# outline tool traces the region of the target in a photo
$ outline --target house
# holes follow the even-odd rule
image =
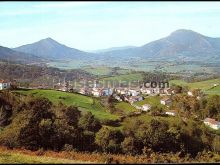
[[[219,86],[219,83],[215,84],[212,85],[215,87]]]
[[[142,110],[145,111],[149,111],[151,107],[152,106],[148,104],[144,104],[143,106],[142,104]]]
[[[0,90],[7,89],[9,89],[11,87],[11,83],[8,81],[4,80],[0,80]]]
[[[188,96],[193,96],[193,92],[191,91],[189,91],[187,92]]]
[[[169,98],[164,98],[160,100],[160,102],[161,104],[169,106],[172,102],[173,101]]]
[[[169,88],[165,89],[164,90],[165,94],[169,95],[174,94],[174,90],[173,90]]]
[[[88,94],[88,89],[84,88],[81,88],[79,91],[79,93],[84,95]]]
[[[102,95],[104,96],[108,96],[113,94],[113,90],[109,88],[104,89],[102,91]]]
[[[121,102],[123,100],[118,96],[116,94],[115,99]]]
[[[204,120],[204,124],[212,128],[218,130],[216,129],[220,129],[220,122],[216,121],[216,120],[211,118],[207,118]]]
[[[129,92],[129,95],[133,96],[137,96],[141,93],[139,91],[135,90],[129,90],[128,94]]]
[[[97,88],[93,88],[92,92],[91,92],[93,96],[98,97],[100,97],[102,94],[102,90]]]
[[[166,111],[165,114],[173,116],[176,116],[177,114],[175,110],[168,110],[170,111]]]
[[[129,98],[129,102],[132,103],[139,101],[142,101],[143,99],[143,97],[141,96],[132,96]]]

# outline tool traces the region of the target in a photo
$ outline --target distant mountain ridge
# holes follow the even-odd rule
[[[0,46],[0,60],[5,61],[12,62],[23,63],[27,64],[25,63],[32,63],[45,61],[43,59],[38,57],[34,55],[21,52],[18,52],[6,47]]]
[[[164,38],[154,41],[139,47],[134,48],[130,48],[122,50],[111,51],[104,53],[106,57],[107,55],[111,56],[112,58],[120,56],[121,57],[131,57],[133,56],[141,58],[159,60],[176,60],[180,59],[191,60],[220,60],[220,38],[214,38],[208,37],[198,33],[191,30],[180,29],[180,30],[175,31],[168,36]]]
[[[21,46],[13,49],[14,51],[19,52],[24,54],[32,55],[39,58],[53,60],[78,60],[87,61],[91,60],[96,61],[100,61],[104,63],[111,61],[118,61],[122,60],[131,61],[136,58],[137,59],[162,60],[176,60],[201,61],[220,61],[220,38],[214,38],[205,36],[199,33],[193,31],[184,29],[180,29],[173,32],[166,37],[148,43],[138,47],[131,46],[125,47],[115,47],[107,49],[101,50],[96,51],[96,53],[87,52],[72,48],[62,44],[50,38],[47,38],[31,44]]]
[[[71,48],[65,45],[61,44],[54,40],[50,38],[46,38],[34,43],[21,46],[13,49],[14,50],[21,52],[29,53],[43,58],[52,59],[74,59],[79,58],[79,59],[89,55],[91,53],[84,52],[74,48]]]

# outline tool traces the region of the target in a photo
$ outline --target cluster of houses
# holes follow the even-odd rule
[[[150,110],[151,109],[151,105],[149,104],[145,104],[141,106],[134,104],[136,102],[144,100],[143,94],[152,95],[150,96],[159,95],[163,96],[166,95],[160,101],[161,104],[166,106],[169,107],[172,102],[171,98],[168,96],[175,93],[175,92],[169,88],[136,88],[132,89],[119,87],[120,88],[99,88],[95,86],[92,88],[80,88],[79,90],[75,90],[71,88],[68,82],[63,82],[65,83],[59,83],[54,86],[54,90],[55,89],[62,91],[70,91],[72,90],[81,94],[86,95],[91,95],[96,97],[107,96],[113,95],[114,98],[119,101],[125,101],[129,103],[138,110],[144,111],[146,112]],[[220,122],[215,120],[216,119],[209,118],[205,118],[203,121],[205,125],[206,125],[216,130],[220,129]],[[12,86],[10,81],[0,79],[0,90],[8,89]],[[177,112],[174,110],[168,110],[164,113],[171,116],[176,116]],[[194,93],[191,91],[187,91],[188,96],[194,96]],[[216,87],[220,84],[215,84]]]
[[[0,83],[0,90],[7,89],[9,89],[11,86],[11,82],[6,80],[2,80],[1,78]]]

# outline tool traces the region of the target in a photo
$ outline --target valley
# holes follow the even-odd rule
[[[210,38],[189,30],[180,29],[163,38],[138,47],[121,47],[90,52],[82,51],[62,44],[50,38],[43,39],[34,43],[21,46],[11,49],[3,47],[0,51],[0,68],[1,72],[0,79],[0,151],[0,163],[10,162],[15,163],[19,162],[28,163],[65,163],[93,163],[98,159],[98,163],[106,162],[111,163],[145,163],[170,162],[219,161],[219,139],[220,131],[219,126],[220,78],[219,38]],[[152,86],[152,82],[157,84],[164,83],[169,85],[164,87]],[[150,82],[151,86],[146,87],[145,82]]]

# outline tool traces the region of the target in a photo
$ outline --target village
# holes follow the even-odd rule
[[[113,98],[119,102],[126,102],[138,110],[134,113],[136,114],[140,114],[143,112],[148,112],[152,109],[150,104],[144,104],[140,106],[136,105],[135,102],[139,102],[144,100],[145,99],[150,96],[160,96],[160,104],[166,107],[165,110],[164,114],[170,116],[177,116],[178,112],[169,108],[172,103],[172,101],[171,96],[175,96],[175,91],[172,89],[168,87],[162,88],[158,87],[152,88],[151,87],[147,88],[142,85],[143,86],[135,87],[105,87],[100,87],[100,83],[94,82],[93,87],[85,87],[85,86],[77,89],[72,86],[69,82],[64,81],[63,83],[58,83],[53,86],[53,90],[56,90],[66,92],[73,92],[78,93],[82,95],[97,97],[104,97],[113,96]],[[215,120],[216,119],[209,118],[205,118],[203,121],[204,124],[216,130],[220,129],[220,122]],[[12,85],[15,85],[9,81],[5,80],[0,80],[0,90],[5,90],[10,89]],[[187,95],[192,97],[194,96],[194,92],[193,91],[189,91],[188,90]],[[45,88],[39,87],[36,87],[28,89],[50,89],[52,88],[43,87]],[[195,98],[200,99],[200,95]],[[18,87],[21,88],[23,87]]]

